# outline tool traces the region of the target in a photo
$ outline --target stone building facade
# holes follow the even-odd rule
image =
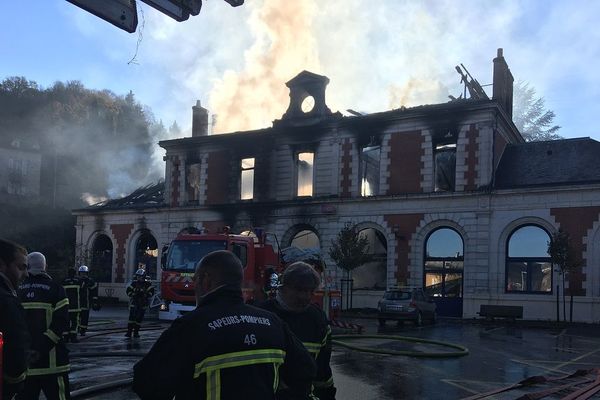
[[[260,227],[276,235],[282,248],[299,242],[303,236],[312,235],[327,261],[326,284],[338,288],[346,274],[328,258],[328,249],[342,227],[350,223],[368,237],[378,261],[355,270],[354,307],[374,307],[386,287],[409,286],[424,287],[434,297],[442,314],[467,318],[475,316],[481,304],[523,305],[525,319],[553,319],[556,315],[555,295],[562,290],[562,279],[549,262],[546,243],[560,227],[568,232],[583,264],[567,276],[566,289],[575,295],[574,321],[600,321],[600,143],[588,138],[532,143],[525,143],[512,121],[512,77],[500,50],[494,61],[493,98],[475,98],[349,117],[330,111],[324,99],[328,78],[304,71],[287,83],[290,90],[290,104],[286,113],[269,128],[221,135],[207,135],[208,113],[199,104],[193,107],[193,137],[159,142],[165,150],[165,181],[125,200],[115,200],[77,211],[77,252],[82,259],[89,255],[95,265],[108,271],[104,289],[122,297],[124,284],[131,277],[142,257],[159,257],[160,248],[187,227],[216,233],[226,224],[236,233]],[[154,277],[161,271],[155,266]]]

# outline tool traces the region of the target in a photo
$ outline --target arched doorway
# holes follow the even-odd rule
[[[536,225],[525,225],[514,230],[509,237],[508,241],[506,259],[506,293],[521,293],[550,294],[553,288],[552,279],[552,265],[550,256],[548,253],[548,244],[551,238],[547,231]]]
[[[90,275],[98,282],[103,282],[108,283],[112,282],[113,243],[108,236],[104,234],[100,234],[93,241],[91,258]]]
[[[464,246],[462,237],[454,229],[443,227],[437,229],[430,233],[426,240],[424,274],[424,285],[426,293],[434,298],[437,308],[437,313],[442,316],[462,317],[463,280]]]
[[[353,289],[380,290],[385,290],[386,286],[387,270],[387,241],[384,234],[378,230],[373,228],[366,228],[359,231],[359,237],[367,239],[369,244],[368,253],[373,257],[372,261],[357,268],[352,271],[353,285]]]
[[[135,251],[135,269],[140,268],[144,268],[148,277],[153,280],[157,280],[157,263],[158,251],[157,242],[153,235],[148,231],[144,231],[137,240]]]
[[[304,249],[320,249],[320,242],[318,237],[316,233],[312,230],[305,229],[300,231],[293,236],[289,246]]]

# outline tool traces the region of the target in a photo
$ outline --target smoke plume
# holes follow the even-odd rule
[[[249,25],[255,41],[244,55],[245,62],[244,68],[240,73],[229,69],[214,86],[210,98],[210,107],[218,116],[214,132],[227,132],[269,126],[272,119],[284,113],[288,102],[287,88],[282,84],[304,69],[319,73],[321,69],[318,57],[316,37],[314,35],[313,21],[317,7],[315,1],[267,0],[255,6],[250,17]]]

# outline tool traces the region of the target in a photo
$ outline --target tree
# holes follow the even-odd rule
[[[536,97],[536,90],[526,82],[522,81],[518,81],[514,88],[513,109],[513,121],[526,141],[540,141],[562,139],[557,133],[560,127],[552,124],[556,114],[553,111],[545,109],[545,101],[543,97]]]
[[[560,229],[553,234],[551,240],[548,244],[548,252],[554,265],[558,266],[562,278],[563,288],[562,292],[563,302],[563,320],[566,321],[565,289],[565,276],[571,271],[581,265],[581,261],[576,254],[571,244],[569,233]],[[572,323],[573,303],[573,291],[570,291],[570,320]]]
[[[373,260],[373,256],[369,252],[369,245],[367,237],[362,237],[356,227],[350,223],[346,223],[335,239],[331,240],[331,246],[329,250],[329,255],[336,265],[346,271],[347,280],[349,281],[349,287],[347,291],[347,298],[346,302],[347,306],[352,303],[351,278],[351,271]]]

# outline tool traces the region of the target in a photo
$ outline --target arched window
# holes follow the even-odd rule
[[[94,240],[92,247],[90,274],[97,282],[112,282],[113,245],[109,237],[103,234],[99,234]]]
[[[384,290],[386,286],[387,266],[387,241],[383,233],[373,228],[366,228],[359,231],[359,237],[366,238],[369,244],[367,252],[373,257],[372,261],[357,268],[352,271],[352,277],[354,281],[353,285],[354,289]]]
[[[432,232],[427,239],[426,244],[424,273],[425,289],[428,295],[443,298],[462,298],[463,284],[463,267],[464,259],[462,238],[454,229],[443,227]]]
[[[550,240],[550,236],[545,230],[538,226],[532,225],[528,225],[517,228],[508,238],[506,260],[506,292],[550,294],[552,291],[552,266],[550,257],[548,253],[548,244]]]
[[[136,256],[135,269],[142,268],[146,270],[147,276],[151,279],[157,279],[157,265],[158,249],[157,242],[153,235],[149,231],[145,231],[139,237],[136,244]]]

